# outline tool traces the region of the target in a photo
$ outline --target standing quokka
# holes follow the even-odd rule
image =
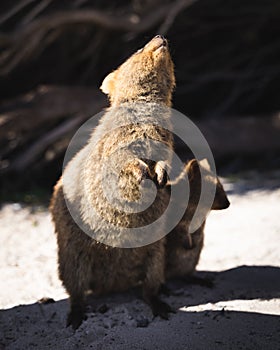
[[[194,271],[198,263],[204,240],[204,229],[207,212],[205,212],[205,219],[197,230],[191,234],[189,231],[189,226],[196,210],[200,210],[198,207],[199,200],[201,193],[201,174],[200,167],[203,167],[203,172],[204,180],[209,182],[216,187],[215,197],[212,205],[208,212],[211,210],[220,210],[228,208],[230,204],[222,185],[217,176],[212,173],[208,161],[205,159],[199,162],[195,159],[193,159],[187,163],[184,170],[189,182],[189,198],[186,210],[182,218],[176,227],[167,235],[166,254],[166,278],[180,278],[190,276]]]
[[[79,327],[85,316],[85,293],[90,289],[94,295],[126,290],[131,287],[142,286],[143,299],[150,305],[154,315],[167,318],[171,308],[157,297],[159,289],[164,280],[165,254],[165,238],[159,239],[164,229],[162,224],[149,234],[155,236],[154,243],[143,246],[131,244],[131,239],[137,240],[138,236],[129,233],[128,228],[144,227],[161,216],[168,204],[168,192],[164,186],[166,182],[165,165],[170,167],[173,141],[169,126],[171,99],[175,83],[174,70],[166,39],[158,35],[149,42],[104,79],[101,88],[103,92],[109,95],[111,105],[92,134],[88,143],[68,164],[62,177],[55,186],[50,208],[57,236],[59,275],[70,297],[70,311],[68,315],[67,325],[71,324],[74,329]],[[134,204],[145,197],[140,195],[143,190],[149,198],[149,191],[141,181],[146,178],[152,179],[157,188],[157,194],[154,202],[149,208],[137,213],[126,211],[130,204]]]

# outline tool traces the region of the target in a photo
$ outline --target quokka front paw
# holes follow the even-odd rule
[[[119,181],[120,187],[126,187],[127,183],[130,181],[140,184],[142,180],[151,178],[151,174],[148,165],[143,161],[139,159],[136,159],[132,161],[127,163],[123,168],[120,174],[120,178]]]
[[[167,165],[164,161],[161,161],[157,162],[154,169],[155,173],[156,181],[157,185],[161,188],[165,186],[168,180],[168,175],[166,169],[167,171]]]

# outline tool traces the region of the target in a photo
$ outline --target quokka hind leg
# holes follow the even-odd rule
[[[74,330],[76,330],[82,323],[87,318],[86,315],[86,310],[85,299],[83,294],[77,294],[73,295],[70,295],[70,310],[67,317],[67,327],[71,325]]]
[[[154,316],[159,316],[164,319],[169,319],[169,312],[174,312],[170,305],[160,299],[159,294],[160,288],[164,280],[164,255],[160,249],[155,249],[154,253],[149,256],[147,260],[147,272],[145,280],[143,284],[142,295],[144,300],[151,308]]]
[[[86,305],[85,300],[85,293],[89,288],[89,282],[91,278],[91,267],[92,265],[87,253],[83,254],[81,253],[86,249],[79,250],[79,245],[81,248],[83,244],[83,240],[81,240],[78,245],[73,243],[71,247],[68,245],[61,245],[59,251],[59,275],[65,288],[69,295],[70,309],[67,320],[67,326],[71,325],[73,329],[77,329],[85,318]]]
[[[85,273],[81,274],[78,273],[80,262],[75,259],[65,259],[65,255],[63,261],[64,265],[60,260],[59,270],[61,279],[69,295],[70,306],[70,310],[67,317],[67,321],[66,325],[67,327],[71,325],[74,330],[76,330],[86,318],[85,292],[87,289],[85,283],[87,277]],[[65,262],[68,262],[66,267],[65,269]],[[76,260],[76,264],[74,263]]]
[[[157,293],[152,292],[146,289],[143,293],[143,298],[147,304],[151,307],[152,312],[155,317],[159,316],[163,319],[168,319],[169,317],[169,313],[175,313],[175,311],[170,305],[165,302],[161,300]]]

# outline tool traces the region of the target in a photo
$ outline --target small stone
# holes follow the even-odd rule
[[[14,211],[18,211],[22,209],[22,207],[20,203],[14,203],[13,202],[12,207]]]
[[[146,318],[140,318],[142,319],[137,319],[136,321],[137,323],[137,327],[141,327],[144,328],[148,326],[149,324],[149,320]]]
[[[105,304],[103,304],[99,306],[97,310],[98,312],[102,314],[106,313],[109,309],[109,307]]]
[[[38,303],[43,304],[48,304],[55,303],[55,300],[52,298],[46,297],[44,297],[40,299],[39,298]]]

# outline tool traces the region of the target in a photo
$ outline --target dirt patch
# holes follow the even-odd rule
[[[21,206],[17,203],[3,205],[0,214],[1,239],[0,250],[1,293],[0,298],[0,349],[143,349],[275,349],[279,347],[280,337],[280,248],[279,241],[280,227],[279,218],[280,189],[274,184],[263,189],[247,181],[241,181],[238,185],[226,184],[231,205],[228,210],[210,213],[206,228],[206,241],[198,268],[198,275],[213,278],[214,282],[213,288],[190,285],[179,281],[172,281],[168,283],[172,295],[163,297],[178,311],[167,321],[152,317],[150,310],[133,292],[101,298],[89,302],[88,318],[75,333],[69,328],[65,328],[65,320],[68,307],[67,296],[57,276],[56,253],[56,243],[50,216],[45,208]],[[56,302],[43,305],[37,301],[43,297],[53,298]]]

